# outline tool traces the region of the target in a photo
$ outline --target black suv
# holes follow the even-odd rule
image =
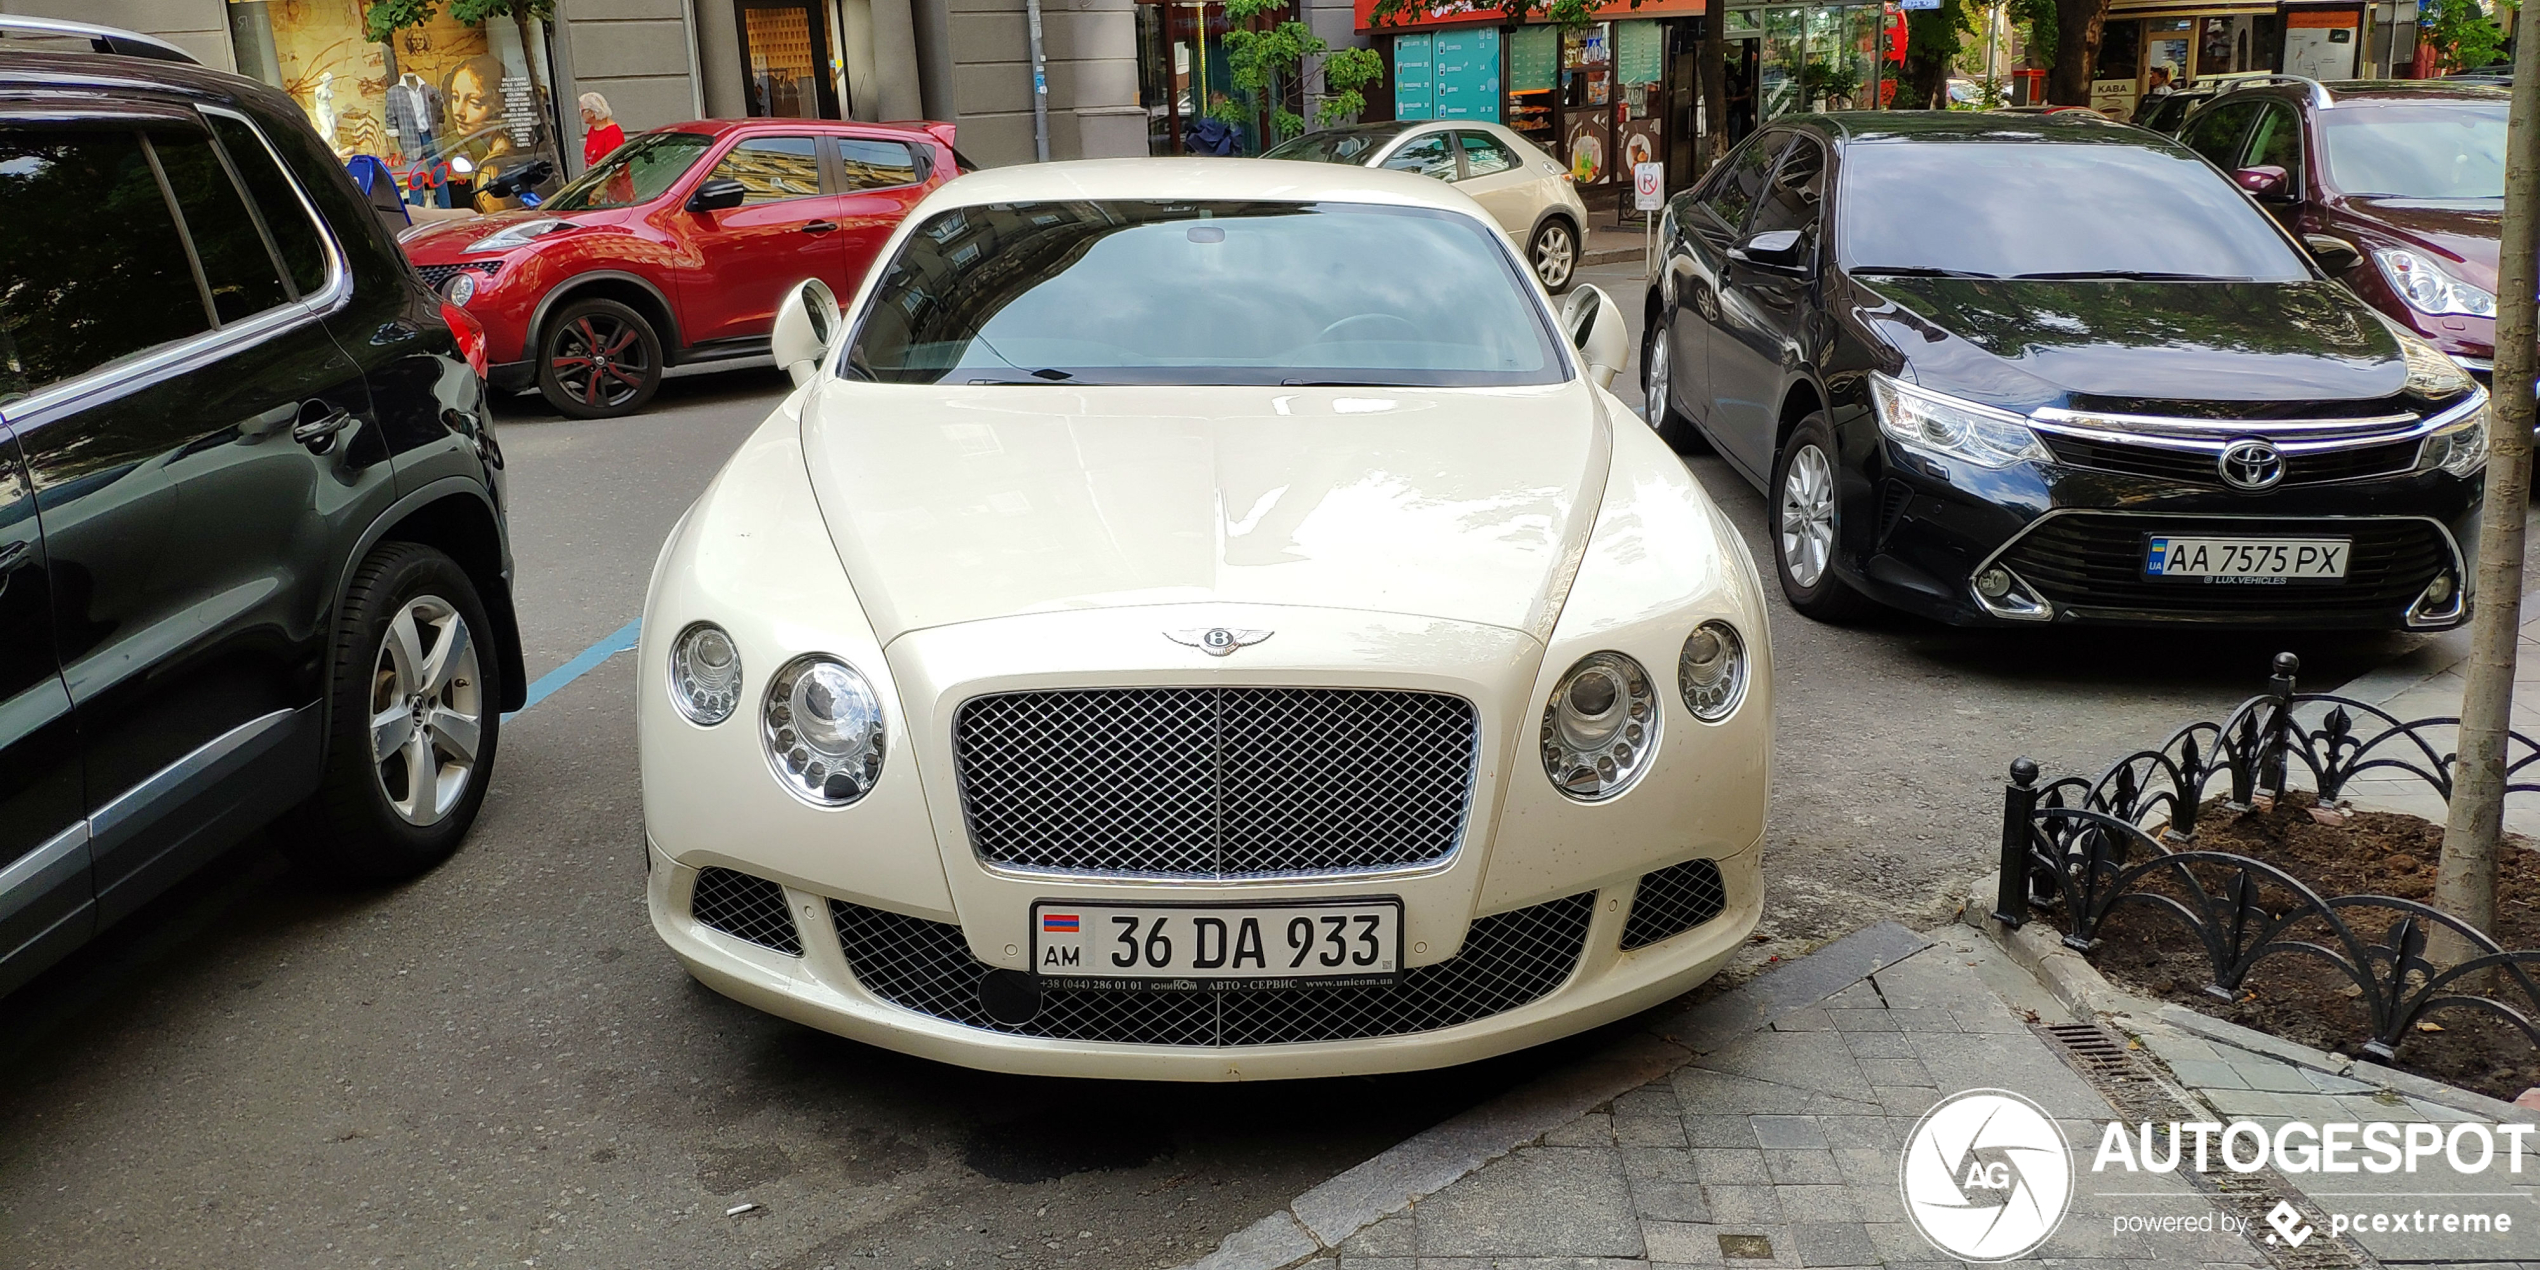
[[[1794,608],[1819,619],[1839,619],[1870,598],[1953,623],[2225,623],[2313,627],[2444,628],[2462,620],[2486,447],[2487,396],[2454,362],[2326,277],[2299,244],[2223,174],[2174,140],[2089,116],[1899,112],[1794,118],[1759,133],[1665,211],[1643,350],[1650,419],[1677,443],[1703,439],[1767,493],[1777,573]]]
[[[488,423],[478,334],[420,282],[291,100],[251,81],[202,69],[145,37],[0,16],[0,35],[71,35],[98,52],[25,51],[0,38],[0,991],[7,991],[259,825],[287,816],[280,841],[300,862],[352,880],[388,880],[426,869],[453,850],[479,808],[495,755],[501,709],[519,704],[524,688],[511,596],[499,453]]]

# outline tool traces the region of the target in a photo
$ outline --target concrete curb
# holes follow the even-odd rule
[[[1574,268],[1581,268],[1644,262],[1647,256],[1646,248],[1636,245],[1628,248],[1595,248],[1583,250],[1579,255]]]
[[[1642,1029],[1598,1054],[1546,1075],[1440,1123],[1298,1196],[1288,1206],[1225,1238],[1216,1250],[1183,1270],[1284,1270],[1333,1250],[1359,1231],[1446,1188],[1456,1181],[1606,1103],[1667,1074],[1704,1052],[1812,1005],[1932,945],[1931,940],[1896,923],[1886,922],[1862,929],[1703,1004],[1650,1020]]]
[[[2435,636],[2425,645],[2332,689],[2332,693],[2377,706],[2385,704],[2425,681],[2444,673],[2467,659],[2469,652],[2469,627],[2465,625]],[[2527,618],[2540,612],[2540,590],[2521,596],[2521,611]]]
[[[2138,996],[2114,985],[2084,958],[2065,947],[2045,923],[2033,921],[2014,931],[1991,919],[1991,896],[1978,896],[1961,911],[1963,924],[1976,928],[2040,981],[2041,985],[2082,1019],[2112,1015],[2161,1024],[2203,1039],[2327,1074],[2375,1085],[2382,1090],[2488,1120],[2540,1124],[2540,1112],[2396,1069],[2329,1053],[2199,1013],[2186,1007]]]

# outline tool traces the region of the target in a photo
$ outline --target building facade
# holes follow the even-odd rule
[[[984,165],[1032,161],[1041,147],[1035,118],[1028,0],[559,0],[553,24],[522,18],[461,25],[446,14],[372,42],[363,28],[367,0],[0,0],[0,11],[121,26],[169,39],[208,65],[265,80],[293,95],[340,154],[375,154],[400,173],[464,158],[471,165],[547,157],[565,174],[580,170],[582,125],[574,104],[582,92],[601,92],[628,133],[697,117],[786,116],[955,122],[964,155]],[[1147,154],[1147,113],[1139,98],[1137,4],[1130,0],[1042,0],[1042,53],[1047,83],[1046,146],[1053,159]]]

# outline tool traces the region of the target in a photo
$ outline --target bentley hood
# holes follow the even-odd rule
[[[803,411],[804,455],[827,529],[882,643],[913,630],[1021,614],[1140,605],[1235,602],[1381,611],[1493,625],[1546,637],[1585,545],[1611,453],[1598,395],[1582,383],[1502,389],[982,386],[905,386],[825,380]]]

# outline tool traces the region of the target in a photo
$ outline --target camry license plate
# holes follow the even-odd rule
[[[2293,581],[2335,581],[2346,576],[2352,540],[2340,538],[2224,538],[2153,536],[2148,541],[2144,569],[2147,576],[2224,583],[2278,584]]]
[[[1032,906],[1032,966],[1045,985],[1156,989],[1225,989],[1252,986],[1356,986],[1395,982],[1401,971],[1402,905],[1398,898],[1388,897],[1352,901],[1249,905],[1185,904],[1092,904],[1039,901]]]

